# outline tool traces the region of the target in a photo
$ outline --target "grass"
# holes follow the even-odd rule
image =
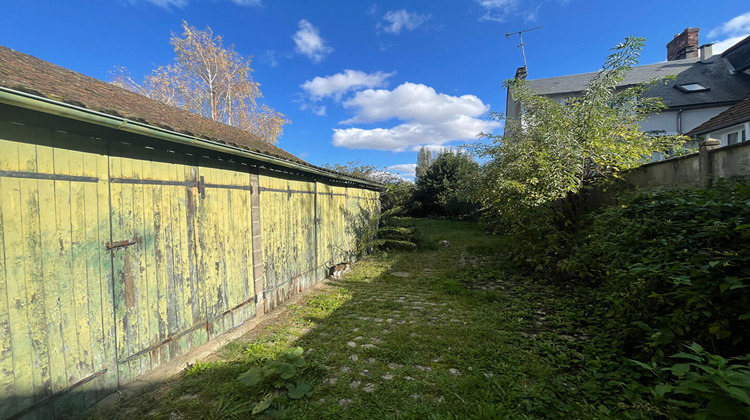
[[[212,360],[194,364],[173,382],[95,415],[96,418],[119,419],[148,418],[248,418],[255,405],[273,390],[272,386],[242,386],[236,379],[250,368],[276,360],[286,349],[303,347],[305,363],[293,380],[301,379],[312,387],[311,397],[293,400],[281,393],[259,417],[304,419],[339,418],[365,419],[382,418],[413,419],[504,418],[604,418],[625,413],[635,417],[651,417],[650,407],[626,404],[615,394],[625,392],[626,380],[608,377],[608,365],[615,363],[589,345],[580,323],[584,316],[572,295],[538,283],[512,277],[503,270],[496,256],[504,245],[500,238],[486,235],[477,224],[436,220],[414,220],[427,244],[447,239],[451,246],[407,252],[378,253],[362,260],[342,279],[312,293],[272,325],[225,346]]]

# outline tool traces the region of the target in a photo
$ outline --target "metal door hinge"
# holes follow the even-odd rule
[[[106,243],[105,246],[108,250],[112,250],[114,249],[127,247],[136,244],[136,241],[126,240],[116,242],[112,243]]]

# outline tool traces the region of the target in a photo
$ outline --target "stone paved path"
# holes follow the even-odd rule
[[[321,399],[317,402],[324,406],[335,402],[343,408],[357,401],[367,401],[378,396],[407,396],[416,401],[428,399],[437,404],[443,403],[447,395],[455,390],[445,389],[444,385],[460,378],[466,369],[479,373],[463,355],[467,352],[462,348],[447,351],[459,336],[471,340],[471,327],[477,320],[472,308],[462,307],[452,297],[437,291],[424,282],[424,278],[436,274],[428,269],[421,273],[387,272],[376,281],[347,281],[346,277],[338,284],[352,294],[352,298],[310,332],[310,341],[303,338],[298,343],[307,349],[308,358],[321,366],[326,372],[325,379],[317,386],[331,388],[323,394],[336,396]],[[320,343],[320,337],[325,338],[325,348],[306,348],[307,341]],[[488,377],[494,374],[489,371],[483,373]]]

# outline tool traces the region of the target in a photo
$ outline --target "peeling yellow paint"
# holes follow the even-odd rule
[[[104,140],[61,131],[0,122],[0,151],[0,171],[15,171],[20,175],[0,176],[0,256],[6,256],[0,262],[0,395],[0,418],[9,417],[39,400],[95,375],[95,379],[81,386],[92,394],[68,393],[54,400],[53,406],[37,408],[41,417],[76,412],[116,386],[169,361],[256,314],[253,237],[257,232],[251,210],[254,194],[258,194],[264,292],[272,306],[322,278],[329,265],[348,260],[357,247],[357,237],[378,213],[378,192],[263,170],[257,176],[262,192],[250,188],[256,169],[236,163],[162,151],[136,152],[133,145],[119,139]],[[105,245],[131,240],[134,244],[109,250]]]

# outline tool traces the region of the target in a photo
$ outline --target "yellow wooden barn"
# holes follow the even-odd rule
[[[380,185],[318,168],[244,132],[0,46],[0,418],[53,418],[74,415],[142,374],[266,311],[327,275],[329,266],[353,258],[362,235],[378,220]]]

